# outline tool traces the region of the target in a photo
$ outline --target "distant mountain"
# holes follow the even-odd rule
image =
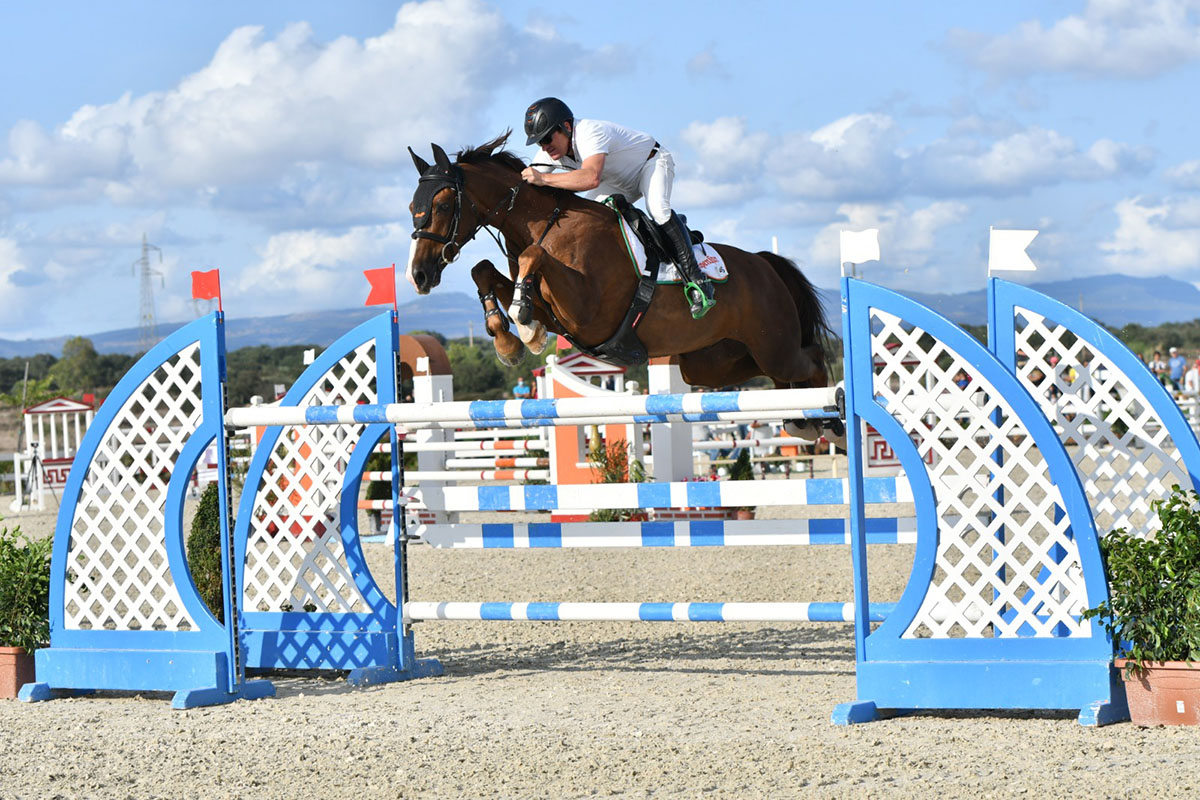
[[[1171,322],[1185,322],[1200,318],[1200,290],[1192,284],[1165,276],[1151,277],[1138,277],[1116,274],[1108,274],[1084,278],[1026,284],[1032,288],[1061,302],[1108,326],[1119,328],[1130,323],[1151,327]],[[987,325],[986,288],[957,294],[932,294],[913,291],[901,285],[891,287],[959,324]],[[840,294],[835,290],[821,290],[823,303],[830,320],[840,332]]]
[[[1192,284],[1164,276],[1150,278],[1111,274],[1067,280],[1028,284],[1033,288],[1057,299],[1110,326],[1119,327],[1132,323],[1148,326],[1200,318],[1200,291]],[[324,347],[360,322],[382,311],[377,308],[358,308],[243,319],[227,317],[226,338],[230,350],[248,346],[308,344]],[[422,330],[435,331],[449,338],[466,337],[472,330],[476,336],[485,336],[479,300],[466,293],[445,292],[418,299],[399,307],[402,331]],[[915,292],[900,285],[894,288],[960,324],[986,325],[986,293],[985,289],[957,294],[931,294]],[[47,353],[59,355],[67,336],[19,341],[0,339],[0,357],[8,358]],[[138,353],[138,329],[129,328],[88,335],[99,353]],[[831,324],[840,332],[840,297],[837,289],[820,289],[822,301]],[[159,324],[159,335],[166,336],[186,323]]]
[[[383,307],[361,307],[357,308],[253,318],[226,317],[226,346],[231,350],[249,346],[265,345],[278,346],[303,344],[324,347],[361,322],[383,312]],[[483,335],[482,309],[477,298],[464,293],[446,292],[415,300],[398,307],[402,332],[417,330],[436,331],[449,338],[466,337],[473,327],[475,335]],[[140,351],[138,328],[127,328],[87,335],[98,352],[133,354]],[[7,358],[47,353],[59,356],[67,336],[17,341],[0,339],[0,357]],[[187,323],[159,323],[157,332],[163,338]]]

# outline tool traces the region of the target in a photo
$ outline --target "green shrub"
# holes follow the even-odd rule
[[[213,482],[207,485],[197,505],[186,545],[188,563],[198,592],[209,609],[219,621],[224,622],[224,606],[222,572],[222,548],[218,483]]]
[[[1109,599],[1084,612],[1083,619],[1098,618],[1113,639],[1116,655],[1130,659],[1130,671],[1140,671],[1148,661],[1200,661],[1200,513],[1196,510],[1200,497],[1194,491],[1184,491],[1177,485],[1168,499],[1153,501],[1151,505],[1161,523],[1161,530],[1151,537],[1141,538],[1118,528],[1102,538],[1100,544],[1109,586]]]
[[[640,461],[630,458],[630,447],[623,438],[609,443],[593,448],[588,457],[589,465],[597,474],[600,483],[622,483],[627,481],[633,483],[645,482],[648,478],[644,466]],[[633,516],[643,514],[642,509],[598,509],[589,514],[589,520],[600,522],[629,521]]]
[[[10,532],[8,528],[0,528],[0,646],[19,647],[31,652],[49,642],[49,622],[50,566],[53,538],[34,540],[23,534],[19,527]]]
[[[743,447],[734,463],[730,469],[729,480],[754,480],[756,476],[754,471],[749,448]],[[741,506],[737,509],[748,511],[754,510],[754,506]]]
[[[754,480],[755,476],[749,448],[743,447],[730,470],[729,476],[729,480]]]

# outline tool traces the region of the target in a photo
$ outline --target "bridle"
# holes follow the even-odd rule
[[[492,229],[500,222],[492,219],[503,207],[505,216],[513,210],[522,183],[515,184],[486,214],[482,214],[465,190],[462,169],[457,165],[450,165],[449,170],[433,164],[419,179],[418,189],[414,197],[413,216],[414,226],[413,239],[429,239],[442,245],[440,256],[444,267],[456,260],[463,246],[473,240],[480,230],[486,229],[505,253],[505,249]],[[432,218],[433,198],[445,188],[453,189],[454,207],[449,234],[444,236],[423,229],[430,224]],[[460,243],[456,242],[461,222],[464,196],[477,222],[469,235]]]

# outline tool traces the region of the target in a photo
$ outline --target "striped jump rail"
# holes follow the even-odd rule
[[[408,429],[458,427],[477,428],[604,424],[757,418],[769,412],[805,419],[841,419],[841,389],[813,388],[656,395],[622,395],[606,398],[583,398],[427,403],[370,404],[331,406],[246,407],[228,410],[225,423],[234,427],[258,427],[288,425],[396,424]]]
[[[549,442],[543,439],[505,439],[501,440],[461,440],[445,442],[425,442],[403,441],[404,452],[450,452],[457,455],[482,454],[501,452],[525,452],[549,449]],[[375,452],[391,453],[391,445],[385,443],[376,446]]]
[[[701,519],[628,522],[464,523],[417,525],[413,539],[439,549],[503,549],[776,546],[845,545],[850,543],[851,535],[847,521],[839,518],[794,520],[723,520]],[[868,544],[914,544],[917,536],[915,519],[866,518],[866,539]],[[363,536],[363,542],[386,542],[387,536]]]
[[[410,601],[403,605],[404,622],[441,620],[476,621],[580,621],[745,622],[853,622],[855,603],[831,602],[569,602],[444,602]],[[881,622],[896,608],[892,603],[877,603],[870,606],[870,621]]]
[[[757,438],[722,440],[694,440],[691,447],[695,450],[716,450],[752,447],[807,446],[813,444],[811,440],[802,439],[791,437],[768,437],[764,438]]]
[[[510,481],[549,480],[551,470],[543,468],[504,469],[485,466],[479,469],[427,470],[405,470],[405,479],[413,481]],[[363,472],[364,480],[391,481],[391,472]]]
[[[845,478],[815,478],[811,479],[746,481],[687,481],[652,483],[470,487],[456,486],[408,489],[403,493],[415,502],[443,511],[548,511],[601,508],[620,509],[817,505],[843,505],[849,503],[849,485]],[[865,478],[863,500],[865,504],[913,503],[913,496],[907,480],[890,477]]]
[[[418,524],[412,531],[413,538],[436,548],[469,549],[497,549],[607,547],[792,546],[849,544],[849,522],[841,518],[791,520],[744,520],[698,519],[616,522],[563,522]],[[748,506],[845,505],[850,499],[847,479],[804,479],[781,481],[698,481],[557,486],[550,485],[482,487],[462,486],[406,489],[400,501],[415,508],[443,511],[547,511],[601,508],[723,508]],[[868,544],[912,544],[917,537],[914,518],[870,517],[865,520]],[[864,504],[911,504],[913,500],[908,481],[893,477],[874,477],[864,480]],[[387,536],[367,536],[365,542],[386,542]]]

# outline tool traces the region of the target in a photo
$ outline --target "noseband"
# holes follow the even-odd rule
[[[465,195],[462,169],[456,165],[450,165],[449,169],[433,164],[420,178],[413,202],[413,239],[429,239],[442,245],[441,258],[444,266],[450,264],[458,257],[462,246],[470,242],[480,230],[491,225],[492,216],[507,203],[506,213],[512,211],[520,186],[519,182],[510,189],[507,198],[503,198],[485,214],[481,214],[470,197]],[[452,189],[454,194],[454,207],[450,230],[447,237],[425,230],[432,220],[433,198],[446,187]],[[462,217],[462,200],[464,195],[477,221],[475,227],[460,245],[456,241]]]

